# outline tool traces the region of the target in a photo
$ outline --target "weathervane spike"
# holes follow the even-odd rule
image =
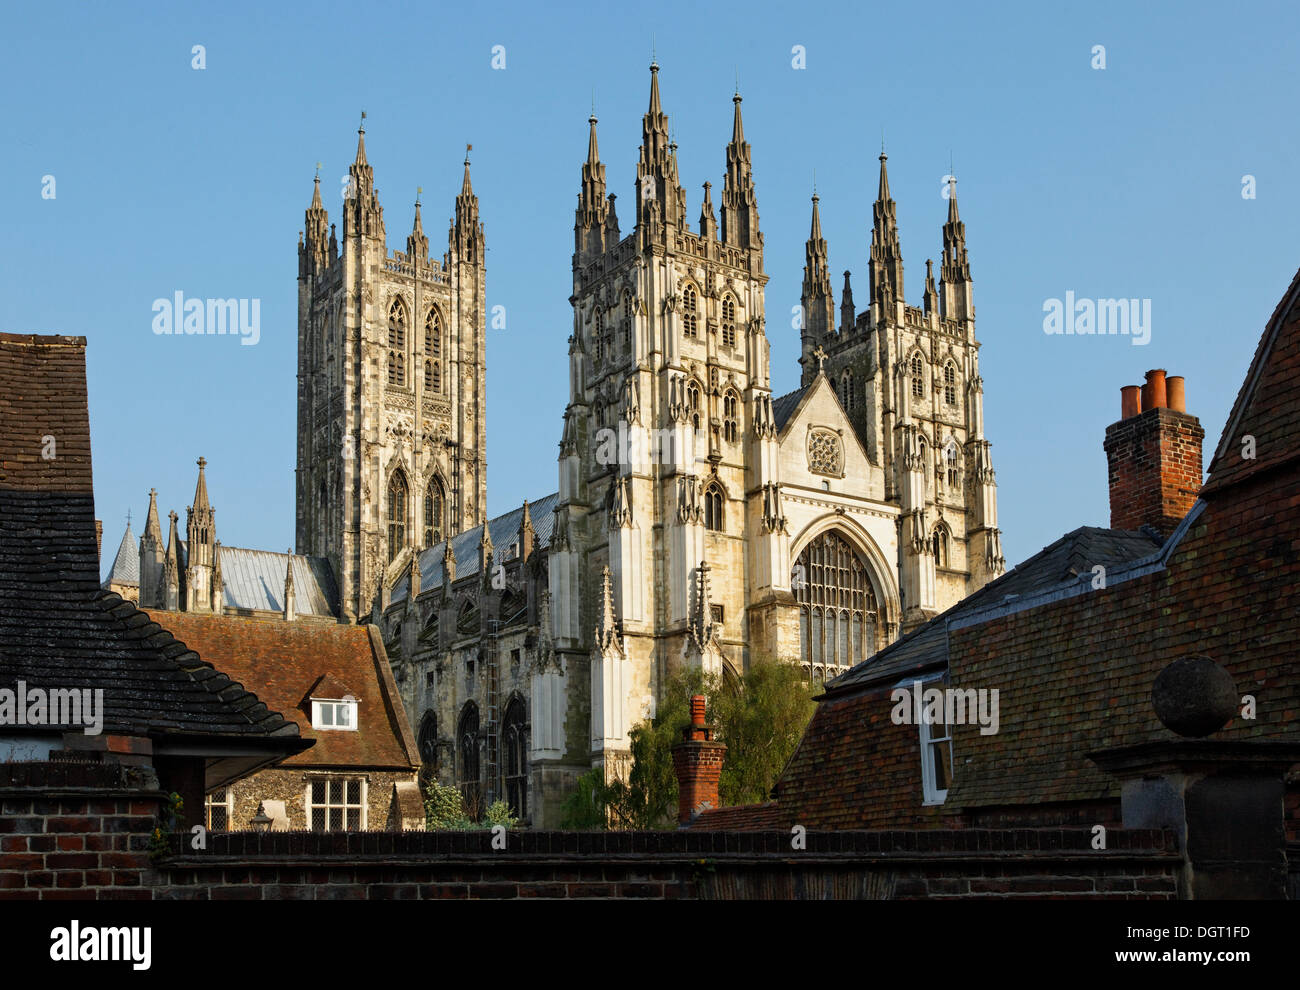
[[[359,131],[364,131],[364,122],[367,116],[364,110],[361,113],[361,119],[359,127]]]

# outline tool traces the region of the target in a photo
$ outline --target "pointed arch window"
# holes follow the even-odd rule
[[[949,567],[949,539],[945,527],[939,526],[934,531],[931,542],[931,550],[937,567],[944,568]]]
[[[728,294],[722,299],[721,314],[721,337],[723,346],[729,348],[735,348],[737,339],[736,328],[736,305],[734,299]]]
[[[956,382],[956,368],[950,361],[945,365],[944,372],[944,401],[947,406],[955,406],[957,393]]]
[[[830,530],[815,539],[801,552],[793,569],[792,588],[800,608],[800,629],[803,663],[815,678],[827,678],[871,656],[876,652],[879,634],[877,598],[864,561],[854,548],[838,530]]]
[[[457,739],[457,780],[465,800],[466,810],[472,817],[479,811],[480,795],[479,739],[479,708],[472,700],[463,707],[458,726]]]
[[[422,761],[426,767],[433,768],[437,766],[438,749],[437,744],[437,714],[431,710],[427,710],[423,717],[418,735],[418,748]]]
[[[925,394],[924,383],[924,362],[920,354],[914,354],[911,359],[910,366],[911,394],[913,398],[923,398]]]
[[[592,325],[592,337],[593,357],[596,365],[600,365],[604,359],[604,339],[603,314],[598,304],[593,314]]]
[[[521,820],[527,819],[528,744],[525,705],[517,695],[508,704],[505,711],[501,739],[503,755],[505,799],[513,814]]]
[[[445,490],[440,480],[435,477],[430,482],[425,493],[424,503],[425,547],[431,547],[442,541],[443,522],[445,499]]]
[[[698,432],[701,427],[701,389],[698,382],[691,380],[687,386],[687,400],[688,416],[692,424],[693,429]]]
[[[395,472],[390,480],[387,496],[389,560],[390,564],[406,544],[406,519],[409,488],[404,473],[400,470]]]
[[[399,298],[395,298],[390,306],[388,317],[389,348],[405,348],[405,341],[407,322],[407,316],[404,302]]]
[[[841,377],[840,392],[841,404],[846,412],[853,412],[855,404],[855,384],[853,375],[851,371],[845,370]]]
[[[712,531],[722,531],[724,527],[724,502],[725,496],[721,487],[716,481],[707,486],[704,495],[704,519],[706,529]]]
[[[426,360],[424,364],[424,390],[429,391],[433,389],[433,366],[432,362]]]
[[[684,335],[691,338],[698,338],[698,297],[695,288],[689,284],[683,289],[682,308],[682,323]]]
[[[397,383],[397,376],[396,355],[390,351],[388,356],[387,367],[387,376],[388,384],[395,386]]]
[[[436,309],[431,308],[426,316],[425,327],[425,354],[436,358],[441,356],[441,340],[442,332],[440,315]]]
[[[960,456],[955,441],[950,441],[944,453],[946,473],[946,484],[949,489],[955,491],[960,487],[961,481]]]
[[[739,397],[734,391],[729,390],[724,394],[723,405],[723,435],[725,440],[730,443],[738,442],[739,435]]]

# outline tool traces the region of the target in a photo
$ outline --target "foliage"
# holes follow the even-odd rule
[[[166,855],[171,851],[168,837],[172,832],[182,831],[185,821],[183,798],[176,792],[172,792],[167,797],[159,812],[159,823],[151,832],[148,850],[151,859],[156,860]]]
[[[690,721],[689,697],[698,693],[706,697],[706,718],[715,730],[715,738],[729,745],[719,783],[719,802],[726,805],[764,802],[800,739],[814,709],[814,686],[805,682],[799,665],[757,657],[738,683],[695,670],[681,671],[668,678],[654,718],[640,723],[629,732],[633,762],[627,781],[605,781],[603,769],[596,768],[579,778],[577,789],[565,801],[563,827],[579,829],[604,828],[631,829],[671,828],[676,826],[678,790],[671,753]]]
[[[495,801],[484,813],[481,821],[475,819],[466,809],[464,798],[460,790],[453,786],[443,786],[435,779],[430,779],[425,788],[426,829],[433,831],[489,829],[500,824],[509,830],[518,824],[519,819],[511,813],[509,806],[502,800]]]

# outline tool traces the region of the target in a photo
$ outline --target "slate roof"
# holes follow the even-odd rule
[[[316,740],[313,748],[284,760],[279,766],[412,770],[420,765],[417,748],[379,635],[374,626],[310,623],[271,618],[156,611],[148,614],[170,632],[297,723],[304,738]],[[313,730],[311,723],[311,697],[339,699],[349,693],[358,701],[356,731]]]
[[[223,546],[218,551],[222,574],[225,609],[233,610],[258,610],[282,612],[284,607],[283,595],[288,554]],[[339,597],[332,568],[327,558],[292,555],[296,614],[337,618]]]
[[[94,512],[83,337],[0,334],[0,686],[13,687],[22,679],[30,686],[104,689],[104,732],[155,737],[223,737],[222,747],[244,742],[243,751],[272,754],[298,751],[304,745],[295,726],[175,639],[128,602],[101,589]],[[47,437],[54,437],[54,457],[42,457]]]
[[[773,413],[776,427],[778,432],[784,429],[786,424],[795,411],[798,405],[811,386],[805,386],[777,398],[773,399]]]
[[[111,583],[138,586],[140,582],[139,577],[139,550],[129,523],[108,574],[101,586],[107,589]]]
[[[1160,553],[1162,542],[1155,530],[1125,531],[1094,527],[1079,527],[917,629],[908,634],[826,684],[829,695],[897,679],[945,665],[948,660],[948,627],[951,622],[977,623],[982,613],[996,614],[999,607],[1036,594],[1057,589],[1067,590],[1083,584],[1091,587],[1094,565],[1101,565],[1109,571],[1146,560]]]
[[[516,544],[523,515],[522,506],[487,521],[496,559],[503,563],[515,558],[510,548]],[[456,579],[477,574],[479,569],[479,550],[482,539],[483,526],[479,525],[450,538],[456,565]],[[533,548],[538,549],[548,546],[554,530],[554,509],[559,493],[552,493],[529,503],[529,511],[536,537]],[[421,589],[425,590],[443,584],[443,563],[446,540],[421,552],[419,559]],[[390,604],[405,600],[409,592],[409,574],[404,574],[393,587],[390,596]]]

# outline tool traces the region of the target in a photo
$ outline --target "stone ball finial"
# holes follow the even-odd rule
[[[1157,717],[1169,729],[1185,737],[1205,737],[1222,728],[1236,714],[1238,699],[1235,684],[1230,674],[1210,657],[1190,656],[1178,659],[1162,670],[1152,685],[1152,703]]]

